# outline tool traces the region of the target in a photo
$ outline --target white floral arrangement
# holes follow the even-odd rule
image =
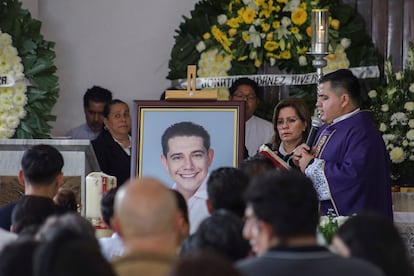
[[[336,215],[332,209],[329,209],[326,215],[327,216],[321,216],[318,228],[317,236],[318,238],[318,242],[323,245],[327,245],[331,244],[333,236],[334,236],[339,227],[343,224],[348,220],[349,216],[336,216]]]
[[[374,90],[369,91],[368,95],[371,101],[371,109],[373,111],[392,163],[392,175],[395,180],[408,181],[406,180],[414,177],[414,45],[410,42],[404,70],[393,72],[391,61],[387,60],[385,66],[386,83]],[[401,183],[404,184],[414,184],[412,183]]]
[[[10,87],[8,84],[0,87],[0,139],[11,138],[15,133],[16,128],[19,126],[20,122],[26,115],[25,107],[27,100],[26,92],[27,88],[25,78],[23,73],[24,69],[21,58],[18,55],[18,51],[12,44],[12,38],[9,34],[0,32],[0,76],[9,79],[13,82]]]

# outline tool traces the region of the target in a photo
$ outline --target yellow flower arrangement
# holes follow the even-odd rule
[[[353,66],[370,65],[377,64],[378,55],[364,29],[363,20],[352,7],[342,4],[337,0],[201,0],[191,13],[191,18],[184,17],[185,21],[177,31],[176,42],[171,53],[171,59],[169,64],[170,72],[167,78],[173,80],[185,77],[187,65],[196,64],[200,67],[200,58],[203,53],[216,49],[219,55],[227,54],[231,59],[231,67],[226,71],[226,75],[246,75],[255,74],[265,63],[271,66],[276,66],[289,73],[295,73],[299,74],[313,72],[312,61],[312,56],[308,55],[311,41],[311,10],[317,8],[326,8],[330,10],[329,25],[329,48],[330,54],[327,58],[328,65],[324,70],[325,72],[339,68],[347,68]]]

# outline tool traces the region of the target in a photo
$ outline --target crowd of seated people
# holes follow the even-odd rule
[[[47,145],[36,145],[27,150],[22,157],[19,180],[25,187],[25,195],[18,200],[0,208],[0,275],[159,275],[232,275],[236,276],[265,275],[340,275],[369,276],[414,275],[414,269],[400,235],[391,220],[379,214],[357,214],[340,227],[330,248],[317,243],[317,232],[320,215],[318,194],[309,178],[299,170],[280,171],[268,157],[249,149],[250,156],[241,161],[239,167],[218,167],[207,173],[205,209],[209,212],[198,225],[191,225],[191,207],[183,194],[154,177],[145,177],[130,179],[131,121],[128,104],[111,96],[90,105],[85,99],[85,115],[88,122],[81,128],[95,135],[91,139],[103,172],[118,177],[118,187],[105,192],[101,199],[102,219],[112,232],[111,236],[97,238],[95,226],[80,215],[74,192],[63,187],[63,156],[54,148]],[[287,161],[292,157],[294,148],[305,140],[310,128],[310,115],[301,99],[285,99],[276,106],[273,121],[273,139],[268,146]],[[232,98],[247,101],[255,108],[258,99],[249,82],[240,82],[233,92]],[[108,91],[100,91],[108,96]]]
[[[25,196],[16,203],[11,215],[11,233],[14,237],[5,242],[0,253],[0,275],[64,275],[127,275],[225,275],[290,275],[295,272],[304,275],[394,275],[393,271],[405,271],[398,275],[412,275],[413,267],[409,260],[406,249],[396,229],[388,219],[376,216],[357,215],[341,226],[334,240],[336,251],[332,252],[326,247],[317,244],[316,233],[319,220],[318,199],[310,179],[297,170],[281,171],[267,164],[261,156],[246,159],[242,168],[221,167],[212,171],[207,182],[208,199],[206,203],[211,214],[203,220],[195,232],[189,236],[188,211],[184,197],[175,190],[170,189],[158,179],[146,177],[129,180],[119,187],[110,190],[103,195],[101,203],[102,217],[114,232],[112,237],[97,239],[95,227],[78,213],[70,208],[57,212],[63,205],[59,206],[48,196]],[[392,247],[398,252],[399,268],[391,266],[394,259],[386,249]],[[340,240],[348,250],[344,255],[336,240]],[[44,150],[45,146],[35,146],[29,151]],[[47,155],[57,153],[46,147]],[[232,192],[231,197],[223,196]],[[55,193],[60,189],[58,184]],[[247,166],[254,169],[246,170]]]

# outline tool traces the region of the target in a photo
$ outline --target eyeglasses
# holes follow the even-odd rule
[[[280,126],[282,126],[286,121],[286,124],[292,124],[294,123],[299,119],[295,117],[289,117],[287,118],[285,119],[287,120],[282,119],[278,119],[276,122],[277,125]]]
[[[258,98],[254,95],[233,95],[233,99],[234,98],[238,100],[253,101],[257,99]]]

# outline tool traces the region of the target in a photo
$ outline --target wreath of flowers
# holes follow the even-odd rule
[[[48,122],[56,119],[51,113],[52,109],[58,98],[58,80],[54,63],[55,54],[53,50],[54,43],[45,41],[40,33],[41,22],[32,18],[29,12],[21,7],[21,3],[16,0],[3,0],[0,5],[0,28],[1,32],[0,39],[0,75],[14,76],[17,81],[13,87],[0,87],[0,138],[49,138],[51,127]]]
[[[184,22],[180,24],[171,53],[168,78],[172,80],[185,78],[188,64],[198,64],[198,77],[256,74],[265,63],[290,73],[307,73],[316,71],[311,64],[312,57],[306,54],[310,50],[311,34],[311,10],[317,8],[328,8],[330,13],[329,48],[331,54],[327,56],[328,66],[323,70],[328,71],[337,69],[378,64],[378,54],[364,28],[364,20],[351,6],[342,4],[338,1],[318,0],[203,0],[196,4],[190,18],[184,17]]]
[[[374,90],[369,91],[368,95],[371,101],[371,107],[387,148],[390,154],[392,175],[395,180],[410,181],[414,181],[414,45],[410,43],[408,49],[407,58],[404,70],[393,72],[391,61],[387,59],[385,66],[386,83]],[[413,184],[411,183],[401,183],[404,184]]]

